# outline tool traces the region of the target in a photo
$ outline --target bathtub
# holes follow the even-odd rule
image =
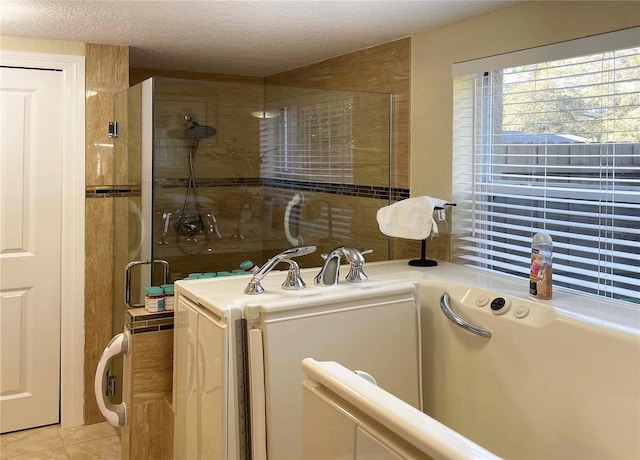
[[[483,458],[492,457],[542,459],[639,459],[640,454],[640,314],[636,307],[556,289],[553,302],[532,301],[526,295],[526,282],[447,264],[435,269],[410,270],[397,263],[383,263],[370,269],[372,273],[411,278],[417,283],[421,315],[423,408],[419,416],[400,401],[389,403],[388,397],[366,389],[370,382],[351,381],[333,367],[308,363],[306,370],[304,420],[310,426],[304,430],[305,458],[320,458],[315,449],[323,443],[322,417],[315,417],[314,412],[327,407],[351,422],[347,444],[363,447],[363,456],[354,452],[354,458],[370,458],[376,452],[384,457]],[[448,304],[461,319],[490,332],[491,337],[481,336],[462,328],[443,313],[441,305],[444,292],[448,294]],[[490,308],[494,299],[502,299],[509,308]],[[363,429],[362,418],[376,429]],[[334,395],[340,403],[329,403]],[[377,452],[372,446],[385,446]]]

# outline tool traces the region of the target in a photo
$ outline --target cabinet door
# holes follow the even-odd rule
[[[194,304],[184,297],[177,295],[174,317],[174,373],[173,377],[175,422],[174,423],[174,458],[178,459],[187,458],[198,458],[198,410],[197,377],[197,337],[199,313]]]

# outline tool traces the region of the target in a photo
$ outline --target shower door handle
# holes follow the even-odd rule
[[[291,229],[291,213],[294,207],[300,205],[304,204],[304,196],[297,192],[287,204],[284,215],[284,229],[286,238],[290,242],[292,246],[300,246],[304,244],[303,239],[299,234],[296,236],[293,235]]]
[[[472,324],[455,313],[452,309],[449,303],[449,295],[445,292],[440,299],[440,303],[441,309],[447,318],[459,326],[468,331],[474,334],[487,338],[491,338],[492,334],[490,331],[480,327]]]

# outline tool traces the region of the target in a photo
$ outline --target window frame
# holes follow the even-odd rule
[[[621,31],[547,46],[458,64],[454,64],[453,77],[462,77],[470,72],[478,75],[476,79],[484,81],[492,75],[483,69],[497,68],[501,69],[542,62],[546,62],[588,54],[595,54],[615,49],[621,49],[640,46],[637,39],[640,35],[640,27]],[[456,152],[460,145],[456,143],[455,129],[458,124],[454,118],[454,149],[453,154],[454,162],[454,197],[458,203],[465,200],[475,200],[478,185],[485,189],[480,193],[487,195],[492,193],[490,189],[499,188],[507,197],[509,188],[526,187],[527,180],[523,177],[523,184],[518,185],[505,182],[483,182],[478,184],[476,167],[485,168],[480,170],[480,176],[487,177],[487,169],[494,166],[493,158],[488,161],[482,161],[483,157],[494,154],[492,143],[483,142],[478,152],[475,144],[461,147],[473,149],[471,156],[473,162],[471,176],[471,185],[469,189],[464,191],[457,190],[455,186],[457,178],[459,179],[458,169],[461,165],[456,163]],[[478,99],[485,101],[494,97],[489,91],[493,85],[484,84],[477,87],[476,85],[470,90],[474,92],[471,110],[473,120],[470,129],[472,133],[471,138],[476,139],[479,132],[481,136],[492,136],[491,124],[485,123],[478,123],[478,117],[483,120],[490,116],[488,112],[491,104],[475,104]],[[586,197],[600,203],[602,194],[601,188],[593,189],[593,194],[567,191],[555,185],[536,190],[528,196],[533,199],[547,199],[552,200],[562,198],[567,199],[567,193],[580,196],[583,201]],[[492,233],[492,227],[496,225],[495,220],[489,220],[490,224],[478,229],[479,221],[473,221],[474,217],[471,217],[471,236],[467,240],[476,239],[476,253],[481,253],[483,249],[490,252],[486,245],[483,247],[482,238],[477,235]],[[617,196],[628,196],[630,200],[636,199],[631,203],[619,203],[614,200],[614,206],[631,207],[636,203],[640,204],[639,189],[627,191],[610,191]],[[517,249],[523,255],[515,258],[526,264],[529,239],[521,237],[520,242],[523,246]],[[479,257],[474,266],[487,269],[491,265],[501,265],[495,263],[487,264]],[[640,294],[636,287],[635,295],[626,300],[637,303],[640,309]],[[455,222],[456,216],[454,216],[454,233],[463,233],[464,225]],[[491,213],[488,205],[483,209],[476,209],[477,203],[473,202],[472,208],[479,213]],[[506,263],[505,270],[491,270],[497,272],[514,274],[518,273],[506,269]],[[526,200],[526,195],[512,198]],[[546,207],[535,210],[546,213]],[[597,277],[599,281],[601,271],[597,271]],[[454,117],[456,112],[456,104],[454,100]],[[577,189],[576,185],[572,184],[570,189]],[[606,289],[604,297],[610,298]],[[480,99],[478,97],[478,91],[482,91]],[[600,280],[597,286],[604,285]],[[458,241],[464,241],[464,235]],[[464,196],[471,193],[473,197]],[[591,187],[585,186],[586,191]],[[487,222],[482,220],[482,225]],[[606,225],[601,227],[608,229]],[[487,262],[491,256],[484,261]],[[614,278],[615,274],[610,275]]]

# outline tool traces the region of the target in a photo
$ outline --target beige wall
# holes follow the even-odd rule
[[[508,52],[524,49],[640,25],[640,3],[636,1],[620,2],[612,1],[598,2],[580,1],[576,2],[528,2],[445,27],[415,35],[412,45],[411,100],[411,196],[428,195],[451,199],[452,159],[452,83],[451,68],[453,63]]]
[[[0,50],[45,53],[57,54],[76,55],[85,55],[85,47],[84,43],[80,42],[60,40],[53,40],[35,39],[22,37],[4,36],[0,36]]]

